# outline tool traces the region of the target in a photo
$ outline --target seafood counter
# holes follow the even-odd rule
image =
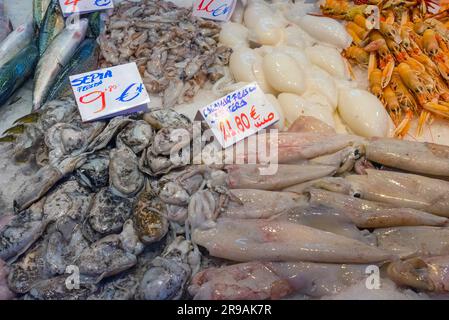
[[[440,22],[432,24],[422,4],[402,10],[400,5],[378,3],[383,17],[380,30],[366,28],[365,7],[341,0],[310,3],[295,1],[238,1],[230,21],[221,23],[192,16],[192,1],[117,1],[113,11],[83,15],[77,23],[63,17],[57,0],[34,0],[33,19],[18,27],[10,23],[0,1],[0,23],[5,26],[0,45],[0,100],[4,109],[23,102],[28,108],[28,114],[16,117],[0,139],[0,299],[47,300],[51,299],[92,300],[259,299],[443,299],[449,298],[449,150],[443,128],[437,144],[425,134],[425,126],[446,125],[445,97],[444,14],[429,17]],[[134,61],[151,98],[149,111],[83,123],[67,77]],[[273,127],[223,149],[208,134],[207,122],[192,120],[199,108],[254,81],[281,118]],[[17,91],[27,79],[33,79],[33,102],[19,96]],[[418,118],[419,132],[410,141],[414,118]],[[421,18],[423,33],[413,29]],[[269,160],[260,149],[276,153]],[[407,41],[418,47],[408,53]],[[435,37],[438,48],[426,44]]]

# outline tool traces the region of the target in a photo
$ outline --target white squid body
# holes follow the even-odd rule
[[[273,52],[263,56],[263,70],[268,83],[275,89],[280,92],[287,92],[301,95],[306,89],[304,73],[294,59],[287,54],[278,52]]]
[[[302,70],[306,70],[310,67],[311,63],[303,51],[296,47],[283,45],[281,46],[275,47],[273,50],[277,52],[286,54],[293,58],[298,65],[299,65]]]
[[[222,25],[222,29],[219,35],[219,41],[223,44],[234,49],[241,47],[248,47],[249,45],[247,38],[248,38],[248,29],[244,26],[237,23],[229,22]]]
[[[254,28],[259,20],[263,18],[270,17],[274,16],[274,12],[265,3],[258,1],[256,1],[252,0],[248,5],[244,13],[244,24],[249,28]]]
[[[324,17],[318,17],[309,15],[305,15],[298,20],[298,23],[301,28],[314,38],[321,42],[329,44],[340,49],[344,49],[351,45],[352,39],[350,35],[346,31],[342,24],[335,20],[330,18]]]
[[[348,127],[356,134],[366,137],[375,137],[373,136],[384,137],[389,136],[391,131],[394,126],[391,119],[380,101],[372,94],[365,90],[343,87],[339,89],[338,111],[340,116]]]
[[[279,116],[279,121],[272,127],[282,131],[285,127],[285,115],[281,106],[279,103],[279,102],[275,96],[271,94],[265,94],[265,96],[267,99],[275,109],[277,112]]]
[[[305,71],[307,79],[307,88],[304,97],[308,98],[314,96],[323,96],[327,102],[318,101],[314,100],[314,101],[329,105],[334,112],[337,107],[338,99],[338,92],[337,87],[334,80],[327,72],[320,68],[316,66],[309,66]]]
[[[300,116],[311,116],[316,118],[324,122],[332,127],[336,127],[335,126],[332,109],[325,105],[323,105],[309,101],[297,95],[289,93],[283,93],[278,96],[278,100],[281,107],[283,111],[286,121],[291,124]]]
[[[326,46],[320,45],[314,45],[316,46],[306,48],[305,51],[308,58],[312,63],[323,69],[333,76],[338,78],[345,79],[349,79],[349,75],[347,66],[340,53],[337,49]]]
[[[234,51],[231,55],[229,65],[230,70],[234,77],[237,82],[251,82],[256,81],[265,93],[275,93],[274,89],[269,85],[266,79],[262,65],[262,58],[255,50],[248,48],[244,47],[240,47]]]
[[[249,28],[250,32],[249,39],[257,43],[264,45],[274,45],[282,41],[284,37],[284,26],[286,25],[286,21],[281,16],[277,14],[266,5],[264,3],[257,1],[252,1],[249,5],[244,14],[244,19],[245,25]]]
[[[313,41],[303,30],[296,26],[289,26],[284,29],[285,43],[286,44],[290,46],[296,47],[302,50],[306,47],[313,45]]]

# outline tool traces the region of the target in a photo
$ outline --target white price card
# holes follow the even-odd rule
[[[150,99],[143,83],[137,67],[135,63],[130,63],[76,75],[70,77],[71,84],[81,116],[83,121],[97,120],[142,111],[147,111]]]
[[[193,16],[220,21],[228,21],[232,15],[235,8],[236,2],[237,0],[195,0],[193,4]]]
[[[259,86],[254,82],[239,89],[223,97],[204,107],[200,111],[202,116],[206,121],[223,148],[226,148],[247,137],[269,126],[274,124],[279,120],[279,116],[274,106],[272,106]]]
[[[64,16],[68,16],[75,13],[81,14],[88,13],[101,10],[111,9],[114,7],[113,0],[59,0],[62,11]]]

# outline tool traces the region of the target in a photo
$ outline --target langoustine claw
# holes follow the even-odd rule
[[[391,263],[388,267],[387,272],[390,278],[398,284],[400,285],[407,286],[417,289],[439,293],[445,293],[449,292],[449,256],[437,256],[435,257],[420,257],[408,259],[404,261],[399,260]]]
[[[213,256],[241,262],[258,260],[271,261],[305,261],[339,263],[359,263],[380,262],[392,259],[394,255],[352,239],[294,223],[259,219],[255,220],[237,219],[223,219],[217,219],[216,227],[205,230],[193,230],[193,242],[208,249],[209,253]]]
[[[197,300],[207,299],[218,300],[244,300],[280,299],[294,293],[299,293],[314,297],[336,294],[344,288],[363,279],[366,266],[362,265],[343,265],[297,262],[249,262],[217,268],[206,269],[195,275],[189,287],[189,293]]]
[[[367,159],[387,166],[422,174],[438,176],[449,176],[449,147],[431,143],[426,143],[386,138],[373,138],[368,141],[365,147]]]

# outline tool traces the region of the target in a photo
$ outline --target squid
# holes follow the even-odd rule
[[[383,165],[421,174],[449,177],[449,147],[431,143],[410,141],[387,138],[372,138],[365,146],[367,159],[379,163]]]
[[[366,169],[367,175],[350,175],[345,179],[351,187],[353,194],[367,200],[377,201],[387,203],[399,207],[412,208],[425,211],[442,216],[449,217],[449,182],[447,181],[411,174],[389,171]]]
[[[301,208],[291,212],[274,217],[275,221],[286,221],[306,226],[349,238],[371,245],[376,245],[376,238],[367,230],[360,230],[348,216],[343,211],[329,207],[309,203],[307,207]]]
[[[307,196],[300,194],[285,192],[277,192],[248,189],[239,189],[235,190],[231,190],[232,195],[240,201],[231,201],[223,210],[221,217],[235,219],[259,219],[270,218],[279,221],[284,221],[296,223],[321,230],[330,232],[370,244],[375,244],[368,231],[360,231],[352,221],[342,212],[338,210],[320,205],[311,205]]]
[[[387,261],[393,259],[394,255],[383,250],[376,248],[355,240],[328,232],[289,222],[261,219],[230,219],[222,218],[217,220],[215,226],[207,230],[195,229],[191,237],[194,243],[206,248],[212,256],[240,262],[257,260],[264,261],[304,261],[338,263],[374,263]]]
[[[362,145],[366,142],[364,138],[352,135],[324,135],[320,133],[304,132],[280,132],[276,135],[264,134],[257,135],[257,140],[250,143],[248,139],[243,140],[234,145],[233,150],[235,154],[236,163],[249,163],[249,161],[254,160],[260,163],[266,160],[277,160],[277,163],[282,164],[297,163],[301,161],[335,153],[349,146],[355,146]],[[258,147],[259,143],[263,148],[271,154],[264,154]],[[273,159],[273,152],[277,151],[277,159]],[[278,150],[272,150],[275,144]],[[263,157],[272,157],[269,159],[263,159]]]
[[[241,219],[262,219],[289,212],[293,212],[299,208],[307,206],[307,199],[303,196],[298,194],[285,192],[277,192],[253,189],[235,189],[230,191],[234,197],[238,199],[238,201],[230,201],[221,214],[222,217]]]
[[[324,135],[332,135],[336,134],[336,130],[324,122],[314,117],[310,116],[298,116],[288,129],[288,132],[310,132],[321,133]]]
[[[228,187],[235,189],[250,189],[252,188],[262,190],[278,190],[300,183],[332,175],[336,172],[336,167],[329,165],[315,165],[311,164],[297,165],[279,165],[275,174],[271,175],[262,175],[261,166],[257,165],[246,164],[242,165],[229,165],[225,167],[228,173]]]
[[[418,226],[422,225],[435,226],[441,226],[447,223],[448,219],[424,212],[419,210],[406,208],[397,208],[387,204],[364,200],[342,194],[316,189],[309,190],[310,200],[310,204],[322,205],[333,208],[347,216],[357,227],[364,228],[381,228],[399,226]]]
[[[390,264],[387,269],[387,273],[390,278],[399,285],[406,286],[421,290],[439,293],[445,293],[449,292],[449,255],[444,256],[430,257],[419,257],[408,259],[404,261],[399,260]]]
[[[420,226],[403,226],[405,227],[400,227],[377,229],[373,232],[376,235],[379,248],[390,252],[404,258],[415,256],[424,256],[445,255],[449,254],[449,228],[442,227]]]
[[[366,265],[345,265],[299,262],[248,262],[217,268],[210,268],[202,271],[194,276],[188,290],[195,300],[247,300],[280,299],[295,293],[317,298],[328,295],[336,294],[346,287],[366,278],[365,271]]]

